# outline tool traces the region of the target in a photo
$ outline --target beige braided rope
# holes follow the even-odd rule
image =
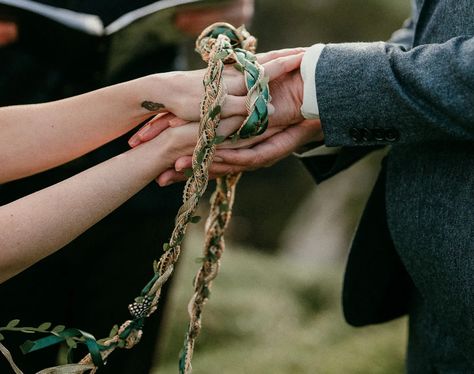
[[[104,361],[117,348],[132,348],[141,338],[143,321],[156,310],[162,286],[171,275],[181,252],[181,246],[188,224],[192,222],[200,199],[206,190],[209,177],[208,171],[213,159],[217,142],[216,129],[220,121],[220,111],[225,99],[226,93],[222,78],[224,64],[235,63],[245,74],[248,91],[246,103],[248,115],[242,126],[236,134],[240,137],[249,137],[263,132],[267,124],[267,115],[268,85],[265,81],[263,68],[256,61],[252,54],[244,50],[255,51],[256,40],[247,32],[243,26],[237,29],[227,23],[217,23],[204,30],[196,43],[196,48],[208,65],[204,80],[205,95],[201,105],[201,116],[198,141],[193,153],[192,166],[193,173],[187,181],[183,193],[183,204],[177,214],[175,226],[168,243],[164,245],[165,252],[154,266],[155,276],[142,292],[142,296],[128,307],[134,319],[125,321],[114,335],[102,341],[102,346],[109,347],[99,351]],[[203,264],[196,277],[194,285],[195,292],[188,306],[190,322],[180,363],[180,373],[188,374],[192,371],[191,362],[195,340],[200,332],[202,309],[208,298],[212,280],[216,277],[219,269],[219,261],[224,250],[224,232],[230,220],[236,185],[241,174],[232,174],[217,179],[216,189],[211,200],[211,209],[206,225],[206,234]],[[228,30],[239,40],[232,40],[226,35],[211,36],[212,31],[217,28]],[[78,364],[92,365],[92,358],[89,353]],[[96,368],[90,373],[96,373]]]
[[[180,366],[181,372],[188,373],[192,371],[191,363],[195,341],[199,334],[201,329],[201,318],[204,305],[208,299],[212,282],[217,277],[220,265],[220,260],[225,249],[224,234],[226,228],[230,220],[235,194],[236,186],[241,174],[230,174],[217,180],[216,190],[211,199],[211,205],[210,214],[207,220],[205,229],[206,235],[203,254],[203,264],[196,274],[194,282],[195,292],[188,305],[188,312],[190,320],[187,334],[185,340]]]
[[[155,274],[129,308],[132,319],[126,321],[119,327],[115,326],[109,337],[98,341],[89,333],[73,328],[69,328],[59,325],[49,331],[50,323],[45,323],[36,328],[26,327],[17,327],[19,320],[12,320],[3,330],[16,330],[26,332],[48,332],[52,335],[33,341],[27,341],[20,347],[24,353],[35,351],[63,341],[72,349],[79,343],[86,344],[90,352],[77,364],[60,365],[42,370],[39,374],[78,374],[86,372],[95,373],[111,353],[117,348],[133,348],[140,340],[145,321],[157,308],[162,286],[171,276],[181,250],[181,246],[188,224],[196,221],[194,215],[200,199],[208,186],[208,172],[218,143],[224,139],[216,136],[216,129],[219,124],[221,108],[226,95],[222,75],[225,64],[232,64],[244,74],[245,83],[248,91],[246,101],[248,115],[240,128],[232,137],[246,138],[260,134],[266,129],[268,122],[268,113],[267,104],[269,100],[268,82],[264,77],[264,71],[252,53],[255,49],[256,40],[247,32],[243,26],[237,29],[226,23],[217,23],[204,30],[196,44],[196,48],[208,65],[204,80],[205,94],[201,107],[201,118],[198,141],[193,154],[193,172],[186,184],[183,195],[183,204],[177,215],[175,227],[169,242],[163,245],[165,252],[153,266]],[[204,305],[208,298],[212,282],[218,274],[220,259],[224,250],[224,232],[230,220],[236,186],[241,174],[231,174],[217,179],[216,190],[211,199],[211,209],[206,225],[206,234],[203,264],[196,277],[194,284],[195,292],[188,306],[190,321],[182,356],[180,360],[180,374],[191,374],[191,362],[195,341],[201,329],[201,318]],[[0,353],[4,355],[15,372],[22,373],[14,363],[8,350],[0,342]]]

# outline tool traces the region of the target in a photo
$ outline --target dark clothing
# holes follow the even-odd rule
[[[34,326],[45,321],[78,328],[91,333],[98,338],[106,337],[114,324],[119,324],[129,318],[127,307],[153,275],[152,262],[161,256],[162,243],[167,242],[181,201],[182,185],[160,188],[153,182],[118,209],[64,248],[1,285],[0,290],[0,325],[14,318],[21,318],[22,324]],[[147,38],[140,40],[142,53],[128,56],[127,61],[110,73],[113,38],[124,37],[124,30],[108,38],[85,35],[52,22],[40,22],[37,17],[26,18],[19,26],[20,34],[19,42],[0,49],[0,105],[35,103],[67,97],[126,80],[152,73],[173,70],[177,51],[176,46],[162,44],[159,40]],[[103,147],[65,165],[34,176],[0,186],[0,204],[5,204],[76,174],[127,149],[128,134]],[[122,351],[111,356],[102,373],[149,373],[154,356],[167,289],[165,285],[158,311],[147,322],[142,341],[132,350]],[[8,335],[7,343],[21,369],[30,373],[56,364],[57,347],[36,352],[24,356],[14,349],[30,336]],[[88,1],[90,6],[111,6],[112,2]],[[6,373],[10,371],[4,360],[0,360],[0,373]],[[129,6],[137,6],[132,2],[120,1]],[[113,1],[114,8],[120,5]]]
[[[474,95],[474,0],[415,0],[412,19],[398,35],[404,38],[387,43],[359,43],[327,45],[323,51],[316,68],[316,83],[319,109],[326,145],[346,147],[332,165],[325,155],[320,166],[318,156],[305,161],[318,182],[339,171],[365,152],[367,146],[391,146],[384,169],[368,203],[352,246],[344,282],[344,313],[350,323],[357,326],[382,322],[408,312],[410,317],[410,338],[407,367],[409,373],[474,373],[474,367]]]

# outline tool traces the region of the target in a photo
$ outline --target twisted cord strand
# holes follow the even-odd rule
[[[237,134],[238,137],[247,137],[259,134],[265,130],[267,123],[267,111],[268,89],[264,81],[264,72],[251,53],[255,51],[256,41],[243,27],[238,30],[230,29],[235,32],[236,39],[221,29],[230,27],[226,24],[215,24],[202,32],[196,43],[196,49],[208,64],[208,71],[213,77],[216,70],[222,75],[223,63],[236,63],[244,73],[248,93],[246,99],[246,107],[248,114]],[[203,308],[209,297],[212,281],[217,277],[220,266],[220,260],[225,248],[224,234],[231,217],[237,183],[241,176],[241,172],[217,178],[216,189],[211,198],[210,212],[205,227],[205,240],[203,254],[203,262],[194,279],[194,293],[188,305],[189,325],[179,363],[180,374],[188,374],[192,372],[192,367],[191,363],[196,339],[200,333]],[[212,113],[211,107],[217,104],[207,106],[207,99],[212,99],[222,88],[206,87],[206,93],[201,110],[201,124],[206,124],[205,118],[208,113]],[[254,115],[257,109],[257,102],[262,96],[265,104],[261,114]],[[193,160],[193,169],[201,166],[198,159]],[[215,30],[220,33],[216,39],[212,39]],[[208,169],[204,167],[205,178],[208,179]],[[249,50],[235,48],[237,44]],[[214,81],[221,85],[220,79]]]
[[[217,23],[205,29],[196,42],[196,48],[208,65],[204,79],[205,94],[201,106],[201,116],[198,141],[193,153],[192,166],[193,173],[187,181],[183,193],[183,203],[177,214],[175,226],[168,243],[163,246],[165,251],[158,261],[153,264],[155,274],[132,304],[128,308],[133,319],[125,321],[110,337],[99,341],[100,358],[104,361],[118,348],[132,349],[140,340],[145,319],[156,310],[163,284],[169,279],[181,252],[181,246],[189,223],[193,222],[198,203],[206,190],[209,178],[208,171],[212,162],[218,140],[216,130],[220,120],[220,112],[226,96],[226,91],[222,79],[224,64],[231,64],[244,73],[245,81],[248,92],[246,102],[247,116],[242,125],[234,136],[241,138],[246,138],[260,134],[266,129],[268,122],[267,103],[269,99],[268,83],[264,77],[263,67],[258,64],[254,55],[256,40],[242,26],[237,29],[227,23]],[[206,223],[206,234],[203,263],[194,283],[195,292],[188,306],[190,321],[183,351],[179,365],[180,374],[188,374],[192,372],[191,362],[195,341],[200,332],[203,307],[208,298],[212,281],[217,276],[221,257],[224,250],[224,231],[230,221],[236,186],[241,174],[231,174],[217,179],[216,190],[212,196],[210,213]],[[80,362],[76,373],[81,374],[93,367],[90,373],[95,374],[98,368],[90,352]]]

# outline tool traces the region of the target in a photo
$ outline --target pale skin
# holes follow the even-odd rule
[[[57,184],[0,207],[0,283],[11,277],[62,247],[107,215],[159,175],[172,167],[180,156],[191,154],[196,141],[198,129],[197,123],[174,127],[169,127],[169,118],[174,115],[187,121],[196,121],[199,117],[199,103],[202,97],[202,85],[203,71],[192,71],[153,75],[70,98],[50,103],[0,108],[0,184],[48,169],[73,159],[125,133],[154,114],[150,109],[168,112],[160,117],[167,125],[160,129],[161,135],[131,150],[113,158]],[[219,135],[228,136],[239,128],[245,109],[245,97],[240,96],[244,80],[233,67],[225,70],[225,76],[229,78],[227,103],[222,108],[222,121],[218,131]],[[272,80],[296,68],[301,57],[293,51],[293,55],[274,59],[266,64],[267,72]],[[162,104],[151,107],[143,102]],[[291,53],[284,52],[281,57]]]
[[[5,20],[0,20],[0,47],[6,46],[15,42],[18,38],[18,28],[16,24],[14,22]]]
[[[305,144],[316,141],[320,141],[324,139],[320,120],[305,120],[300,113],[300,108],[302,104],[303,90],[303,84],[298,66],[296,70],[281,75],[270,82],[273,112],[270,116],[270,125],[268,130],[262,135],[256,138],[239,142],[230,146],[225,144],[217,150],[213,163],[210,168],[210,176],[213,178],[231,173],[236,173],[270,166],[291,154]],[[164,186],[186,179],[183,170],[191,167],[191,154],[179,158],[175,163],[174,167],[167,170],[156,179],[159,185]],[[129,143],[133,146],[149,140],[158,135],[163,125],[161,118],[151,122],[131,138]],[[169,115],[171,126],[180,126],[188,122]],[[272,58],[273,54],[281,53],[281,51],[273,51],[259,56],[259,61],[264,62]],[[226,77],[226,84],[234,85],[233,81],[236,77]]]

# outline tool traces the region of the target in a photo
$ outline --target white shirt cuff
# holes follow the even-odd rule
[[[324,145],[321,145],[316,147],[312,149],[307,150],[303,152],[294,152],[293,155],[299,158],[304,158],[316,156],[321,156],[325,155],[338,154],[341,150],[342,147],[328,147]]]
[[[317,101],[316,82],[315,78],[316,72],[316,68],[318,61],[325,46],[324,44],[315,44],[307,49],[302,60],[300,70],[304,86],[303,99],[303,103],[301,108],[301,112],[304,118],[309,119],[319,119],[319,110]]]

